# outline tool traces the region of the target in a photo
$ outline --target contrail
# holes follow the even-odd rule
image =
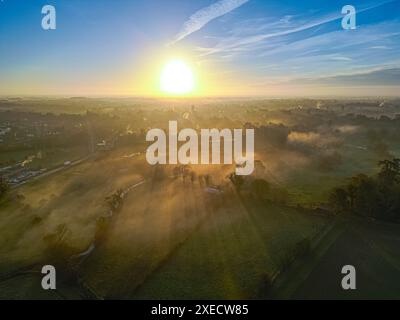
[[[221,0],[207,7],[203,8],[191,15],[189,19],[185,22],[180,32],[176,36],[171,45],[183,39],[189,35],[199,30],[211,21],[230,12],[246,3],[251,0]]]

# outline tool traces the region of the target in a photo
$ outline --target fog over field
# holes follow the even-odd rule
[[[288,307],[270,300],[400,300],[400,0],[306,1],[284,0],[132,0],[51,0],[0,0],[0,300],[129,300],[129,314],[136,319],[187,318],[192,316],[251,317],[261,313],[269,315],[275,305],[281,312],[292,311],[299,318],[300,304]],[[64,306],[51,314],[73,312],[72,318],[83,313]],[[105,302],[88,307],[103,314]],[[127,303],[111,309],[112,317]],[[32,318],[31,306],[11,311],[27,310]],[[307,307],[307,316],[314,311]]]
[[[398,288],[393,280],[400,274],[398,184],[395,180],[384,187],[380,186],[382,179],[396,179],[395,163],[400,156],[400,100],[387,98],[383,108],[381,99],[335,100],[289,99],[148,100],[133,99],[55,98],[39,100],[21,99],[3,99],[0,105],[0,126],[7,132],[2,136],[0,168],[5,188],[0,201],[0,298],[63,299],[195,299],[332,298],[398,298]],[[152,128],[168,129],[168,121],[178,120],[178,128],[255,129],[255,169],[250,176],[235,175],[235,164],[206,165],[188,164],[150,165],[146,160],[146,132]],[[321,282],[326,271],[347,260],[359,266],[372,280],[356,294],[310,286],[309,278]],[[40,269],[43,264],[56,265],[59,280],[56,292],[41,292]],[[385,171],[384,160],[394,162],[393,171]],[[361,263],[366,259],[371,262],[367,268]],[[50,105],[54,113],[48,113],[46,105]],[[376,199],[386,199],[387,206]],[[325,286],[335,286],[331,280]],[[361,253],[349,256],[355,250]]]

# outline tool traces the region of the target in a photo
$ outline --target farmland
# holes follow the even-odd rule
[[[366,108],[363,116],[349,116],[333,103],[326,110],[314,109],[311,101],[308,109],[291,108],[292,101],[263,102],[242,101],[225,106],[217,102],[201,104],[197,109],[179,104],[172,108],[153,106],[128,108],[124,103],[121,107],[93,109],[74,118],[67,117],[70,128],[79,127],[78,133],[86,138],[78,149],[73,143],[63,142],[65,152],[43,159],[52,170],[14,186],[0,202],[0,298],[59,299],[237,299],[312,298],[398,298],[395,279],[399,273],[398,248],[398,224],[351,216],[336,216],[329,202],[329,196],[333,188],[345,185],[353,175],[362,173],[374,176],[379,172],[378,160],[399,156],[399,142],[393,138],[399,131],[396,104],[371,117],[373,107]],[[243,127],[254,121],[256,143],[256,171],[240,183],[232,177],[234,165],[150,165],[146,162],[144,136],[146,128],[157,126],[164,127],[174,118],[180,118],[180,127]],[[40,265],[53,264],[60,270],[57,292],[42,292],[40,285]],[[357,293],[344,293],[339,286],[341,277],[340,266],[345,264],[354,264],[359,270]],[[60,163],[66,154],[75,154],[80,161],[66,165]],[[47,115],[46,121],[66,122],[61,113],[56,120]],[[217,108],[219,117],[210,116],[209,108]],[[42,144],[40,149],[49,156],[50,149]],[[42,142],[43,136],[29,137]],[[70,132],[65,128],[66,141]],[[9,140],[13,146],[19,141]]]

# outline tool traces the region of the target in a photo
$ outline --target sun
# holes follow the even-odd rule
[[[162,91],[168,94],[175,95],[182,95],[187,94],[193,91],[195,83],[194,78],[192,71],[188,65],[184,61],[176,59],[168,62],[164,67],[161,74],[160,79],[160,86]]]

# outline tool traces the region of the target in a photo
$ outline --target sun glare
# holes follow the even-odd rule
[[[166,64],[161,74],[160,81],[161,90],[167,94],[176,95],[180,95],[187,94],[193,91],[195,83],[192,71],[187,64],[180,60],[172,60]]]

